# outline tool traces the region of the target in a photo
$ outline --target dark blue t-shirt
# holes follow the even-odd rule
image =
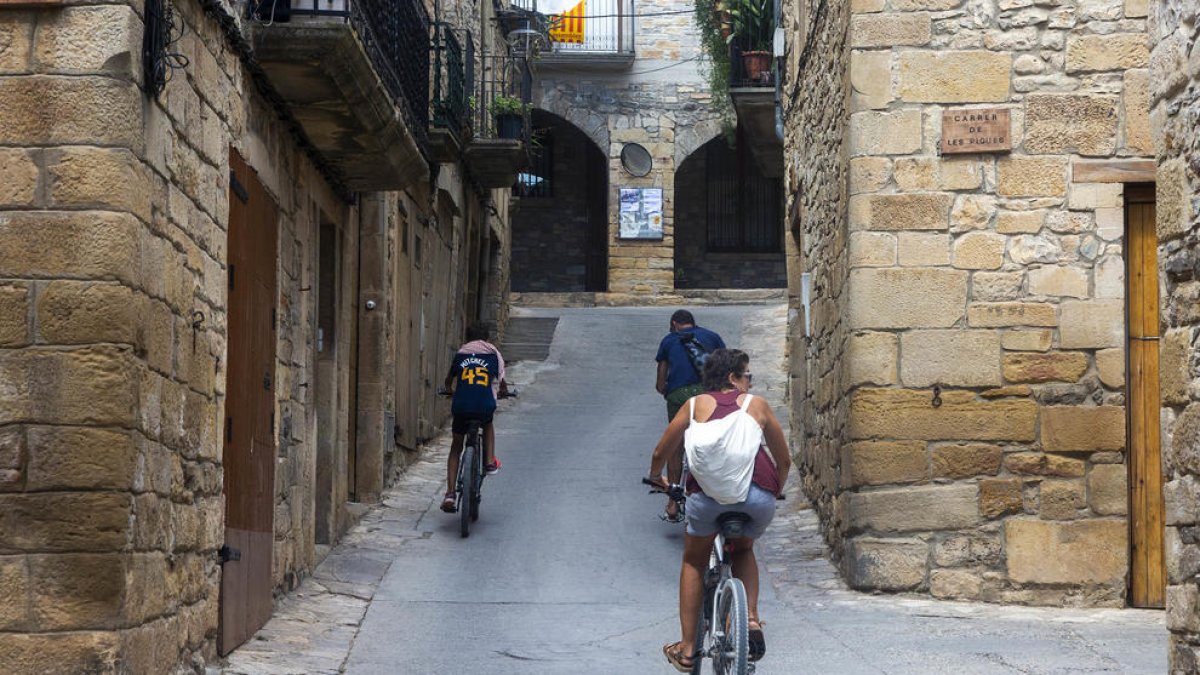
[[[473,354],[460,352],[455,354],[451,367],[451,374],[456,380],[452,404],[452,415],[486,414],[494,412],[497,406],[495,395],[492,388],[493,380],[499,375],[499,363],[496,353]]]
[[[661,341],[656,358],[656,362],[668,361],[667,394],[683,386],[700,383],[701,379],[696,372],[680,339],[682,333],[691,333],[697,341],[704,345],[708,353],[726,346],[721,337],[716,333],[701,327],[695,326],[680,331],[668,333]]]

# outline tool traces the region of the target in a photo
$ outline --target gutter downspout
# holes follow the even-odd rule
[[[782,27],[782,5],[781,0],[773,0],[774,23],[775,27],[773,43],[773,49],[775,76],[775,91],[774,95],[775,109],[775,131],[777,138],[782,143],[785,139],[784,121],[782,109],[782,83],[781,79],[782,63],[785,56],[784,34]]]

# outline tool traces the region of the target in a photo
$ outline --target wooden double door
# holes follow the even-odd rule
[[[1130,564],[1129,604],[1138,607],[1162,608],[1165,602],[1164,512],[1160,440],[1159,337],[1158,277],[1156,219],[1153,186],[1129,185],[1126,189],[1127,369],[1127,395],[1130,543]]]
[[[223,452],[226,511],[220,598],[219,652],[228,654],[266,623],[272,612],[272,553],[274,512],[276,327],[278,209],[253,170],[231,148],[227,280],[228,350]]]

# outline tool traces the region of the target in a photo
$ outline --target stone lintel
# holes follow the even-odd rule
[[[1155,183],[1157,165],[1154,159],[1124,159],[1122,160],[1083,160],[1074,162],[1072,166],[1072,181],[1076,183]]]

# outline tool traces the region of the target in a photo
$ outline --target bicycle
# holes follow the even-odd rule
[[[460,453],[456,483],[457,509],[460,515],[460,535],[464,538],[469,536],[471,523],[479,519],[479,507],[482,497],[482,485],[486,474],[484,463],[483,425],[477,420],[468,421],[462,449]],[[519,397],[516,387],[509,387],[499,393],[499,399]],[[452,391],[441,389],[436,393],[447,398],[453,395]]]
[[[755,671],[755,664],[749,660],[749,630],[748,603],[744,586],[740,580],[733,576],[730,555],[733,551],[731,540],[745,537],[745,531],[751,520],[749,515],[739,512],[727,512],[717,517],[719,530],[714,540],[708,566],[703,576],[704,598],[702,602],[696,629],[696,643],[693,649],[692,675],[701,674],[703,658],[711,659],[714,672],[720,675],[747,675]],[[664,493],[678,503],[685,499],[684,488],[680,485],[672,484],[665,490],[658,484],[644,477],[642,483],[652,486],[651,494]]]

